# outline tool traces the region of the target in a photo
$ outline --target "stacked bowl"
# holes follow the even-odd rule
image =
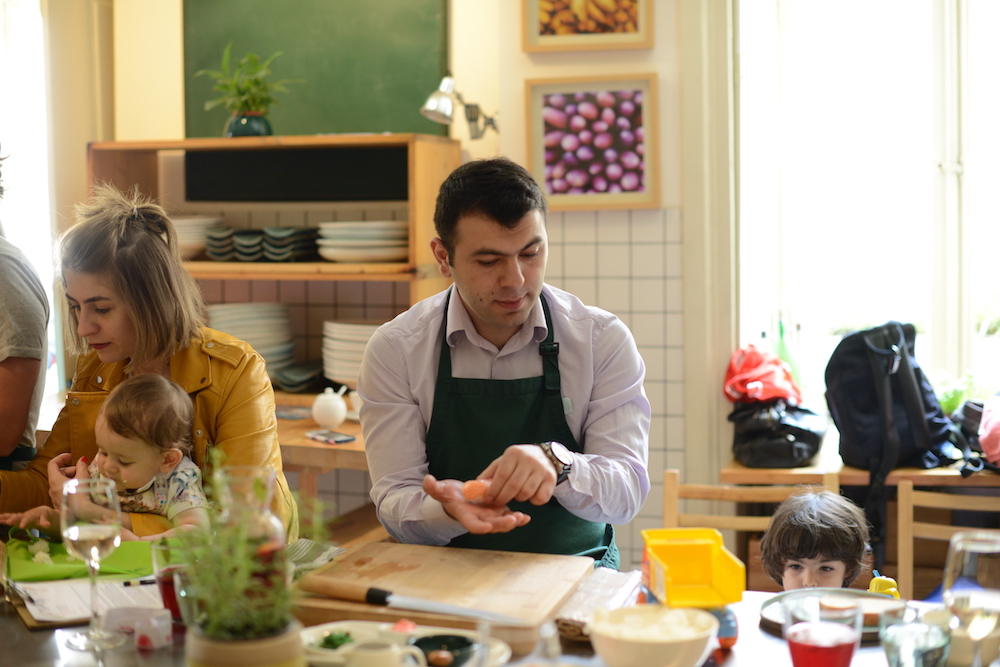
[[[227,227],[215,227],[207,231],[206,249],[206,253],[209,258],[216,261],[227,261],[233,259],[235,254],[233,236],[234,238],[234,229]]]
[[[196,258],[205,250],[207,236],[210,229],[223,224],[223,219],[216,216],[194,215],[190,216],[179,216],[171,218],[176,231],[180,251],[183,259],[188,260]]]
[[[313,257],[316,253],[317,247],[316,242],[317,230],[313,228],[268,227],[263,230],[262,252],[265,258],[272,261],[294,261]]]
[[[265,360],[269,374],[293,364],[295,347],[287,305],[274,303],[233,303],[229,304],[216,304],[207,306],[210,327],[240,339],[251,345]]]
[[[320,256],[329,261],[350,263],[395,262],[407,261],[409,254],[408,232],[410,223],[404,221],[350,221],[346,222],[327,222],[319,223],[319,238],[317,242]]]
[[[355,389],[365,348],[371,336],[381,323],[365,323],[326,321],[323,326],[323,371],[324,377]]]

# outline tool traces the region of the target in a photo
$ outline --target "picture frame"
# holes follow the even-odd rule
[[[539,52],[620,49],[644,49],[653,47],[653,8],[656,0],[522,0],[522,49],[526,52]]]
[[[628,75],[526,80],[525,96],[527,105],[528,168],[545,193],[551,211],[574,210],[656,208],[660,206],[659,134],[658,130],[657,75],[653,73]]]

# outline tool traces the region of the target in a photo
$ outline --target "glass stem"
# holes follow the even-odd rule
[[[91,610],[90,631],[91,637],[96,637],[100,635],[102,630],[100,619],[98,612],[98,600],[97,577],[99,569],[99,562],[92,559],[88,559],[88,566],[91,588]]]
[[[970,667],[982,667],[982,639],[978,639],[973,642],[973,659]]]

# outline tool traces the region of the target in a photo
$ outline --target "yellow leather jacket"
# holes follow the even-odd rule
[[[273,509],[286,526],[289,543],[298,537],[297,508],[283,473],[277,431],[273,391],[262,358],[247,343],[203,326],[202,335],[170,358],[170,377],[188,392],[195,404],[191,458],[205,470],[207,450],[213,447],[223,451],[227,465],[258,465],[276,469],[277,477]],[[19,512],[41,505],[49,505],[47,466],[52,457],[71,451],[74,464],[82,455],[93,461],[97,451],[94,427],[99,410],[109,391],[124,379],[124,362],[104,365],[94,351],[78,359],[75,376],[64,407],[61,411],[45,444],[25,470],[16,472],[0,471],[0,512]]]

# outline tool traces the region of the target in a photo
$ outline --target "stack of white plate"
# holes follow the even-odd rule
[[[200,255],[204,251],[209,228],[223,225],[223,217],[196,215],[194,216],[179,216],[171,218],[177,234],[180,251],[183,259],[192,259]]]
[[[323,324],[323,360],[324,376],[333,381],[348,385],[352,388],[356,387],[358,377],[365,348],[370,338],[379,325],[371,323],[356,323],[328,321]]]
[[[327,222],[319,223],[318,251],[321,257],[330,261],[354,263],[407,261],[409,253],[408,233],[409,223],[405,221],[354,221],[350,222]]]
[[[287,306],[275,303],[232,303],[208,305],[209,327],[224,332],[248,343],[264,358],[269,374],[294,364],[295,343],[293,338]]]

